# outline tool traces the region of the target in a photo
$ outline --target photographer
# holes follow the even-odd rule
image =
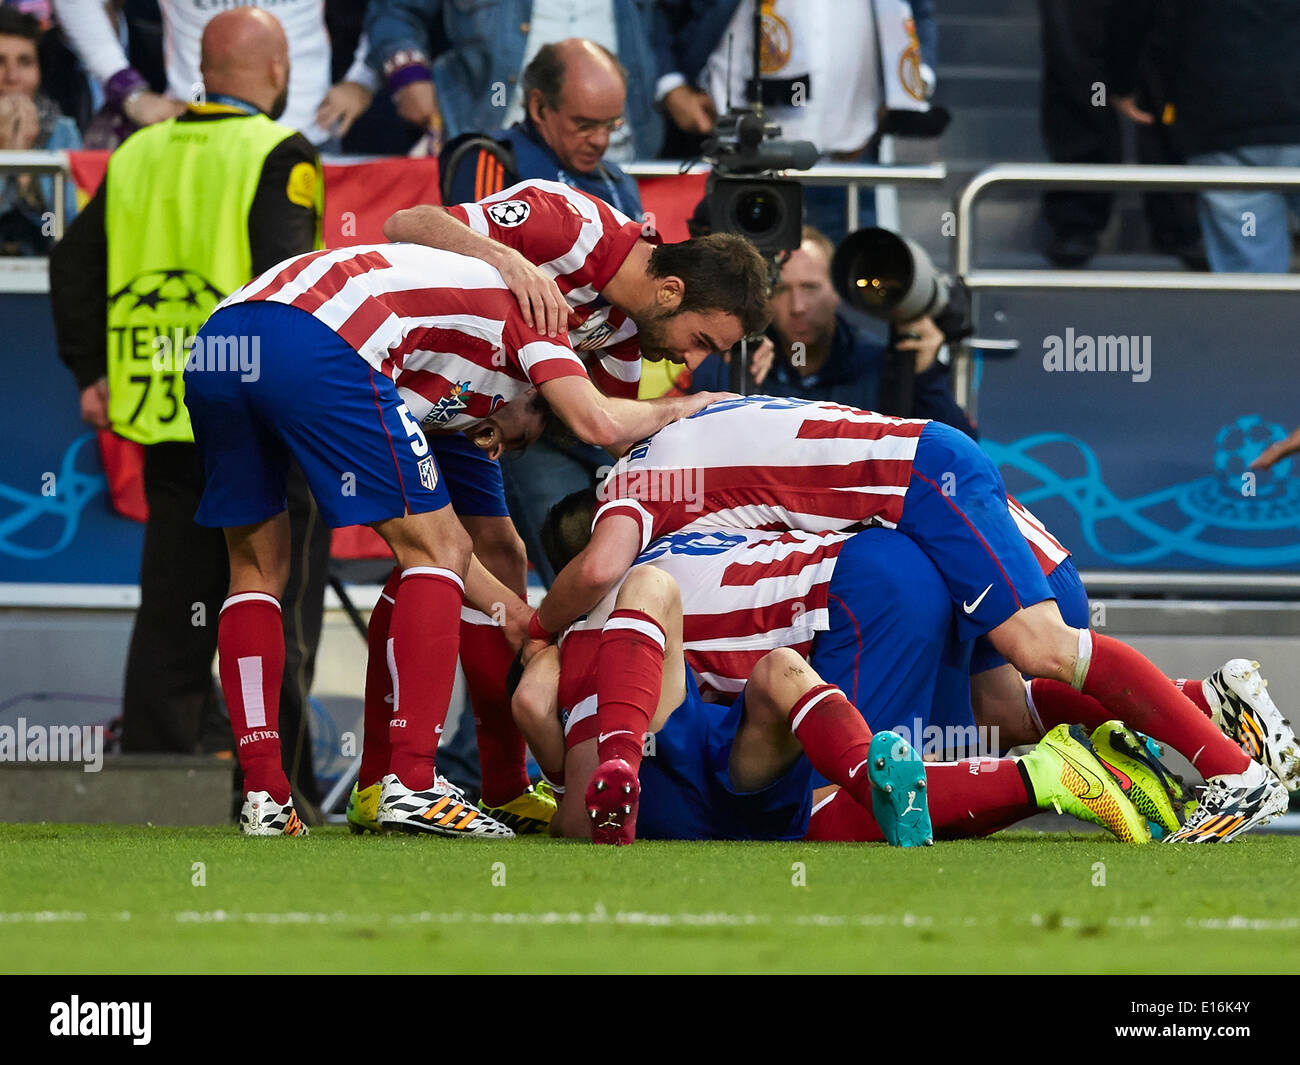
[[[772,395],[837,402],[853,407],[945,422],[974,437],[978,434],[950,392],[947,366],[937,358],[946,337],[928,316],[898,327],[902,336],[892,350],[915,352],[915,374],[912,409],[899,411],[893,398],[897,391],[891,351],[872,335],[870,319],[842,303],[830,279],[830,264],[835,248],[826,236],[810,226],[803,227],[801,246],[784,261],[772,298],[774,316],[767,335],[775,343],[776,355],[761,390]],[[724,355],[711,355],[691,374],[679,375],[677,387],[687,392],[726,388],[730,372]]]

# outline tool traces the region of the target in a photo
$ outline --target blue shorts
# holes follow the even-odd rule
[[[427,441],[390,379],[372,368],[336,333],[307,312],[279,303],[260,301],[230,306],[213,315],[198,333],[206,348],[210,337],[246,337],[256,356],[250,373],[192,368],[185,372],[185,397],[205,474],[205,489],[195,520],[203,526],[230,527],[258,523],[285,510],[285,479],[291,458],[299,462],[328,526],[339,527],[440,510],[459,496],[476,513],[487,512],[493,491],[505,513],[499,466],[458,434]]]
[[[1044,600],[1052,595],[1038,562],[1009,513],[1004,483],[992,461],[968,436],[946,424],[932,422],[926,425],[918,440],[910,482],[898,527],[925,551],[946,583],[961,639],[971,639],[997,627],[1022,608]]]
[[[1063,619],[1067,625],[1075,628],[1086,629],[1090,624],[1088,596],[1071,558],[1067,556],[1047,577],[1047,582]],[[1006,659],[1000,656],[985,635],[975,641],[971,656],[970,671],[972,675],[1006,665]]]
[[[825,682],[837,685],[861,712],[872,731],[886,730],[929,714],[936,675],[952,628],[952,612],[947,589],[934,565],[917,544],[900,532],[876,527],[856,534],[845,544],[836,561],[828,596],[830,629],[816,635],[809,662]]]
[[[508,516],[501,466],[461,433],[428,436],[430,450],[436,458],[454,510],[458,515],[491,517]]]
[[[802,755],[790,770],[762,790],[741,794],[732,785],[729,770],[731,750],[744,713],[744,692],[730,705],[705,703],[688,669],[686,696],[659,731],[650,735],[640,772],[641,792],[637,825],[637,838],[703,840],[799,840],[806,834],[811,808],[811,766]]]
[[[857,533],[840,551],[829,588],[829,630],[816,635],[809,662],[825,682],[837,685],[860,711],[873,732],[894,728],[909,738],[923,736],[927,725],[972,724],[966,658],[969,652],[957,638],[947,587],[935,567],[916,543],[898,531],[876,528]],[[936,687],[949,661],[961,658],[953,670],[953,690],[940,697]],[[960,713],[958,675],[964,691],[965,716]],[[814,788],[830,782],[813,770]],[[940,706],[942,720],[933,720]]]

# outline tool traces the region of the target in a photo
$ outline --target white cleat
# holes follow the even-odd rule
[[[436,777],[432,788],[421,791],[413,791],[405,787],[394,773],[383,778],[377,816],[381,831],[436,835],[461,838],[514,838],[514,831],[470,804],[463,793],[443,777]]]
[[[1249,756],[1269,767],[1290,792],[1300,790],[1300,744],[1289,722],[1278,709],[1268,694],[1266,681],[1259,672],[1259,662],[1234,658],[1204,681],[1203,691],[1211,709],[1214,722],[1223,732],[1239,742]]]
[[[1252,762],[1242,774],[1216,776],[1209,779],[1196,807],[1179,830],[1166,837],[1165,842],[1207,843],[1228,842],[1247,830],[1265,825],[1287,809],[1289,797],[1286,787],[1269,768],[1257,762]]]
[[[240,829],[245,836],[275,836],[279,835],[305,837],[310,833],[297,814],[291,798],[283,805],[276,803],[266,790],[246,793],[240,816]]]

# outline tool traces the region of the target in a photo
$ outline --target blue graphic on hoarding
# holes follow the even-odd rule
[[[77,458],[82,449],[95,440],[94,433],[85,433],[74,440],[64,452],[58,472],[45,474],[35,492],[0,483],[0,498],[6,512],[0,519],[0,553],[27,560],[44,559],[63,551],[77,535],[82,510],[90,500],[105,490],[107,483],[103,474],[85,474],[76,469]],[[52,539],[43,534],[51,521],[55,527]]]
[[[1096,554],[1122,565],[1144,565],[1176,555],[1233,567],[1277,567],[1300,563],[1300,478],[1291,476],[1293,461],[1287,458],[1269,470],[1249,471],[1249,463],[1271,443],[1287,436],[1284,427],[1250,414],[1221,427],[1214,440],[1214,474],[1129,499],[1119,499],[1106,485],[1098,459],[1089,444],[1062,433],[1040,433],[1005,445],[984,440],[983,447],[1005,475],[1016,470],[1034,483],[1020,488],[1021,477],[1011,487],[1017,498],[1032,510],[1037,503],[1060,499],[1077,513],[1083,539]],[[1048,448],[1053,448],[1053,462],[1041,457]],[[1059,472],[1067,468],[1079,471],[1072,474]]]

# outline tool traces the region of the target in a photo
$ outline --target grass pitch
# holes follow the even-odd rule
[[[19,973],[454,972],[875,972],[1010,973],[1294,972],[1300,968],[1300,919],[1294,907],[1300,837],[1248,837],[1225,846],[1123,846],[1100,836],[1016,833],[905,852],[878,845],[641,843],[619,850],[537,839],[491,842],[349,836],[343,828],[317,829],[308,840],[244,839],[232,828],[193,829],[0,824],[0,970]]]

